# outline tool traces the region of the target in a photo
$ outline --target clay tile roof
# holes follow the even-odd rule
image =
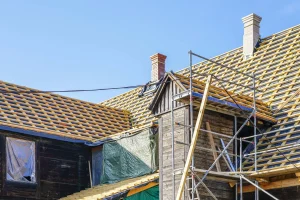
[[[130,129],[129,112],[97,104],[87,102],[59,95],[51,93],[37,93],[41,91],[1,81],[0,82],[0,125],[32,131],[81,140],[89,141],[97,139],[126,130]]]
[[[112,184],[106,184],[93,187],[68,196],[61,199],[62,200],[75,200],[73,199],[81,200],[85,199],[92,200],[99,200],[110,197],[117,194],[128,191],[129,190],[134,189],[134,188],[158,179],[159,175],[159,173],[153,173],[155,174],[147,175],[143,176],[125,180]]]
[[[132,118],[131,117],[132,126],[135,127],[139,127],[151,124],[155,118],[152,114],[150,110],[148,108],[153,98],[153,95],[146,95],[139,97],[139,95],[143,87],[139,87],[130,91],[100,103],[100,105],[103,105],[112,107],[120,109],[128,110],[131,114]]]
[[[267,131],[274,131],[267,136],[271,139],[271,145],[264,137],[259,141],[258,146],[259,151],[269,150],[274,152],[270,155],[262,155],[258,157],[258,168],[262,170],[277,167],[282,167],[291,164],[276,151],[274,147],[288,147],[297,144],[300,138],[300,95],[295,95],[300,87],[300,24],[262,39],[252,58],[243,61],[243,51],[242,47],[229,51],[211,59],[230,67],[250,74],[255,72],[257,80],[256,84],[259,88],[261,92],[257,92],[257,97],[269,105],[274,117],[278,120],[276,124]],[[134,114],[133,120],[136,121],[134,125],[138,125],[154,119],[150,110],[147,110],[152,100],[153,96],[149,96],[137,97],[141,88],[128,92],[103,102],[102,105],[106,105],[121,109],[127,109]],[[205,61],[194,65],[193,68],[194,73],[193,78],[197,80],[205,81],[207,79],[200,75],[206,73],[211,73],[221,79],[228,81],[225,85],[228,90],[235,93],[251,96],[252,91],[243,87],[229,83],[230,82],[246,85],[252,85],[252,80],[248,77],[243,76],[229,69],[225,69],[215,64]],[[293,163],[297,163],[300,156],[300,144],[283,152]],[[252,161],[245,162],[245,169],[253,170],[254,165]],[[189,72],[188,67],[181,70],[177,73],[188,76]],[[295,97],[284,104],[294,93]],[[215,86],[220,88],[220,84],[215,83]]]

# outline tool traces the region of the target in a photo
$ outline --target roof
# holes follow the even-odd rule
[[[154,173],[154,174],[142,176],[143,177],[138,177],[118,182],[119,183],[101,185],[90,188],[68,196],[61,199],[62,200],[75,200],[73,199],[80,200],[99,200],[110,197],[117,194],[121,193],[126,192],[137,187],[158,179],[159,175],[159,173]]]
[[[233,50],[212,58],[215,61],[234,69],[247,73],[256,73],[256,84],[259,88],[261,92],[257,92],[257,97],[270,106],[272,112],[276,111],[284,102],[300,88],[300,25],[298,25],[270,36],[262,39],[252,58],[243,61],[243,51],[242,47]],[[270,150],[274,150],[273,154],[265,156],[263,155],[258,157],[258,169],[265,169],[285,166],[291,164],[283,156],[279,155],[275,148],[294,145],[300,140],[300,119],[299,115],[300,109],[300,97],[298,94],[279,111],[272,115],[278,120],[277,124],[270,128],[273,132],[267,136],[271,139],[271,145],[264,137],[259,141],[258,146],[259,151]],[[233,83],[252,86],[252,79],[237,73],[229,69],[225,69],[215,64],[205,61],[193,65],[193,79],[204,81],[207,79],[200,75],[206,73],[213,73],[217,78],[230,82],[223,83],[227,89],[234,93],[246,95],[251,97],[251,90],[244,88]],[[136,120],[135,126],[154,117],[147,109],[153,97],[151,96],[145,96],[140,99],[137,95],[140,89],[135,89],[104,102],[101,104],[111,106],[122,109],[127,109],[134,114],[133,120]],[[283,153],[293,162],[298,162],[300,155],[300,145],[288,150]],[[188,67],[181,70],[177,73],[188,76],[189,72]],[[250,161],[245,164],[246,169],[253,170],[254,164]],[[220,87],[220,84],[214,83],[215,86]]]
[[[140,93],[143,88],[142,87],[138,87],[125,93],[100,103],[100,105],[103,105],[113,107],[119,109],[128,110],[131,114],[131,118],[132,126],[134,127],[138,127],[148,125],[152,123],[155,118],[152,114],[150,110],[148,108],[153,98],[153,96],[151,95],[147,95],[139,96]]]
[[[102,138],[122,131],[130,129],[130,116],[128,112],[122,110],[101,105],[87,102],[67,97],[51,93],[44,93],[38,90],[33,89],[5,82],[0,81],[0,129],[7,127],[17,128],[22,130],[45,133],[52,135],[89,141]]]
[[[221,111],[228,114],[230,113],[239,116],[244,116],[244,113],[241,113],[241,108],[244,111],[253,112],[253,98],[246,95],[238,94],[219,88],[215,86],[211,86],[209,89],[209,95],[206,109],[216,110]],[[181,92],[177,95],[180,97],[174,97],[175,99],[189,104],[189,96],[188,92],[189,90],[190,78],[186,76],[171,72],[166,74],[164,78],[163,83],[159,89],[150,106],[150,110],[154,106],[160,95],[163,90],[163,86],[170,81],[174,81],[178,88],[179,87]],[[272,113],[267,104],[260,100],[256,100],[257,112],[256,114],[258,118],[272,123],[276,123],[278,121],[272,117]],[[204,91],[206,83],[200,80],[192,79],[193,87],[193,91],[194,101],[194,105],[200,105],[201,101]],[[233,99],[231,99],[227,93],[229,93]],[[235,104],[237,102],[238,106]]]
[[[257,97],[269,104],[273,112],[277,110],[284,102],[300,88],[300,75],[299,71],[300,67],[300,25],[291,28],[263,39],[260,45],[254,54],[253,58],[245,61],[242,58],[242,48],[239,48],[222,55],[212,58],[216,61],[243,72],[251,73],[255,71],[257,80],[256,84],[261,92],[257,92]],[[298,114],[300,110],[300,96],[297,96],[289,102],[278,112],[273,115],[278,121],[277,124],[272,126],[268,131],[274,131],[267,135],[269,139],[264,138],[260,139],[257,147],[259,151],[273,150],[273,154],[261,154],[258,158],[258,170],[262,170],[277,167],[282,167],[291,164],[275,149],[295,145],[300,138],[298,125],[299,126],[300,119]],[[244,85],[251,85],[253,81],[249,78],[241,75],[231,70],[227,70],[212,63],[202,62],[194,66],[195,74],[194,78],[199,79],[203,78],[198,73],[214,73],[218,78]],[[300,146],[281,152],[292,162],[299,162],[300,152]],[[240,86],[227,83],[226,85],[232,92],[245,94],[252,96],[251,91]],[[246,161],[244,169],[253,170],[254,166],[253,161]],[[183,74],[189,74],[187,68],[179,72]]]

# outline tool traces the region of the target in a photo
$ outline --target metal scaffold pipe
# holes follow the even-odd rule
[[[254,77],[252,76],[247,74],[239,71],[239,70],[234,69],[220,63],[212,60],[213,59],[209,59],[200,55],[196,54],[191,51],[190,50],[190,54],[191,54],[198,57],[210,62],[211,62],[218,65],[228,69],[234,71],[238,73],[246,76],[250,78]]]
[[[190,99],[189,97],[190,103],[190,125],[191,127],[190,132],[190,136],[192,139],[194,129],[193,116],[193,96],[191,95],[192,93],[193,82],[193,78],[192,61],[192,51],[189,51],[190,63],[190,80],[189,89],[191,94],[190,95]],[[192,190],[191,192],[192,196],[192,200],[194,200],[194,195],[195,191],[194,185],[195,187],[195,182],[194,175],[192,175]],[[191,170],[194,170],[194,155],[192,158]],[[197,191],[197,188],[196,189]]]

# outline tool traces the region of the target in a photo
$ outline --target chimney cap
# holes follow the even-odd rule
[[[243,23],[246,25],[246,23],[254,21],[256,21],[258,25],[261,21],[262,19],[263,18],[258,15],[254,13],[252,13],[242,18]]]
[[[164,55],[160,53],[157,53],[151,56],[150,57],[151,61],[161,61],[159,62],[164,61],[165,61],[167,57],[167,56]]]

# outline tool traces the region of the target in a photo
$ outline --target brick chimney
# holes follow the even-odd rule
[[[245,60],[252,57],[254,52],[254,49],[258,42],[260,37],[260,27],[259,25],[262,19],[261,17],[253,13],[249,15],[242,18],[242,20],[244,24],[244,29],[243,44],[243,48],[244,60]]]
[[[151,81],[154,82],[158,81],[159,80],[164,76],[165,72],[165,61],[167,56],[166,56],[162,54],[159,53],[155,54],[150,57],[152,64]]]

